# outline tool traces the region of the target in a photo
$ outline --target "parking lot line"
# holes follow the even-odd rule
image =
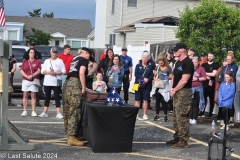
[[[174,133],[174,130],[167,128],[168,127],[161,126],[152,122],[148,121],[142,121],[144,122],[151,125],[155,126],[169,132]],[[206,146],[207,146],[209,145],[205,142],[198,140],[194,138],[190,137],[190,141],[191,140],[199,144]],[[232,157],[240,159],[240,155],[239,155],[232,153],[231,155]]]

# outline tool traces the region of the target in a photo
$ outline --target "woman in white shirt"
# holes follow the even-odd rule
[[[43,83],[45,91],[45,95],[44,110],[39,116],[40,117],[48,117],[48,115],[47,113],[50,101],[51,96],[51,92],[53,89],[54,93],[54,96],[56,104],[56,111],[57,113],[56,118],[62,119],[63,117],[61,113],[60,112],[60,96],[61,86],[61,82],[57,82],[60,80],[61,80],[61,75],[65,74],[66,72],[66,70],[63,62],[61,59],[57,58],[57,48],[55,47],[54,46],[51,50],[51,58],[45,60],[45,61],[42,67],[41,72],[44,76],[44,81]]]

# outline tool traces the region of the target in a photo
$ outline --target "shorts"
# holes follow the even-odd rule
[[[150,95],[151,89],[140,88],[139,91],[135,91],[135,101],[139,101],[143,100],[148,101],[150,100]]]
[[[22,81],[22,91],[25,92],[29,91],[34,92],[38,92],[39,88],[39,87],[33,84],[33,81],[23,80]]]
[[[66,81],[67,75],[63,75],[61,76],[62,78],[62,88],[65,81]]]

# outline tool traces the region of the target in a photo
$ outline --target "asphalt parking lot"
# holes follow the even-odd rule
[[[191,136],[189,143],[189,148],[185,149],[173,149],[169,146],[165,145],[165,142],[171,138],[173,133],[172,116],[169,114],[169,122],[164,122],[162,118],[160,121],[153,121],[155,114],[155,110],[148,110],[149,121],[145,121],[137,120],[135,127],[133,141],[133,151],[130,153],[93,153],[89,146],[77,147],[68,146],[66,143],[66,133],[64,132],[63,119],[56,119],[55,106],[51,105],[49,108],[48,118],[33,117],[29,116],[21,118],[22,108],[17,106],[9,107],[9,119],[18,129],[22,135],[28,135],[31,143],[35,144],[35,149],[32,151],[0,151],[0,159],[66,159],[103,160],[116,160],[114,159],[123,160],[129,160],[138,159],[142,160],[149,159],[164,159],[168,160],[172,159],[197,160],[207,160],[207,143],[210,137],[210,135],[214,130],[223,132],[216,123],[215,129],[211,127],[211,119],[201,118],[197,126],[191,126],[190,130]],[[239,123],[233,128],[231,128],[227,133],[230,146],[235,149],[234,153],[227,159],[235,160],[240,159],[240,134]],[[13,98],[13,103],[17,104],[21,104],[22,100],[20,95]],[[43,111],[43,107],[37,107],[36,111],[38,115]],[[130,103],[133,104],[134,94],[130,94]],[[31,107],[28,106],[29,114],[31,113]],[[140,109],[138,114],[142,115],[142,110]],[[44,100],[41,100],[41,104],[43,104]],[[159,115],[163,115],[162,110]],[[155,104],[152,101],[152,106]]]

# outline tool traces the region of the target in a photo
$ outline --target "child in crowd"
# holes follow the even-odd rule
[[[218,103],[220,108],[221,106],[222,110],[222,114],[221,116],[224,121],[224,125],[219,129],[224,129],[224,128],[228,121],[228,115],[226,113],[228,108],[228,113],[231,108],[232,110],[232,106],[235,92],[235,85],[232,74],[231,72],[226,72],[224,76],[224,80],[221,84],[219,90],[218,96],[219,100]],[[227,125],[226,129],[228,130],[229,129]],[[227,122],[226,120],[227,118]]]
[[[102,72],[97,72],[96,78],[98,79],[94,82],[93,82],[92,86],[93,90],[97,91],[98,92],[106,92],[107,86],[105,82],[103,80],[102,82],[103,76]]]

